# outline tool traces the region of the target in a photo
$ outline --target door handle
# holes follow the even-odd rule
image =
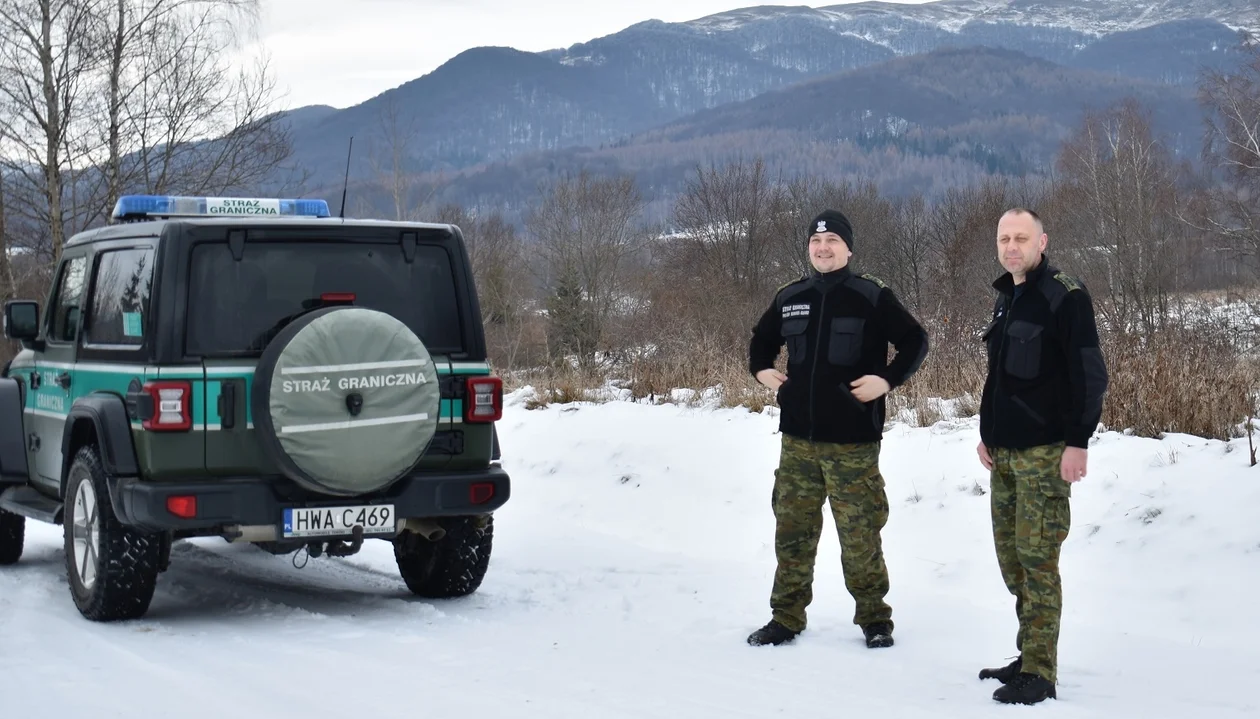
[[[71,384],[71,377],[68,372],[63,372],[56,376],[56,382],[64,389],[68,389]]]
[[[217,408],[220,419],[220,427],[225,430],[235,428],[235,423],[236,404],[235,397],[236,385],[234,381],[226,381],[221,385]]]

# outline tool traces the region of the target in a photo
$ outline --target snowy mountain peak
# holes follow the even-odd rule
[[[1006,24],[1062,28],[1093,36],[1141,29],[1167,22],[1182,20],[1215,20],[1232,29],[1260,32],[1260,5],[1254,0],[940,0],[935,2],[913,5],[884,2],[868,2],[812,8],[805,6],[752,6],[703,17],[683,24],[707,33],[737,31],[751,24],[788,18],[812,21],[833,26],[838,30],[848,29],[839,26],[857,24],[883,26],[894,33],[907,23],[923,25],[954,33],[970,23]]]

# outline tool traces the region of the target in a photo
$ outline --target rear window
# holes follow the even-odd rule
[[[300,242],[247,242],[242,261],[234,261],[227,243],[207,243],[194,246],[191,263],[187,333],[187,352],[194,355],[215,355],[259,352],[285,318],[295,315],[327,293],[354,293],[356,306],[387,312],[406,324],[433,353],[451,353],[463,349],[453,273],[448,253],[439,246],[419,245],[413,263],[406,263],[401,245],[394,243],[370,243]]]

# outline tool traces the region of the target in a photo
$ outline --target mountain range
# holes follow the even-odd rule
[[[944,0],[917,5],[872,2],[820,7],[752,6],[676,24],[649,20],[569,48],[533,53],[502,47],[479,47],[460,53],[434,71],[350,108],[302,107],[286,113],[294,144],[294,162],[311,173],[308,191],[339,201],[348,140],[355,136],[351,183],[369,203],[379,203],[381,169],[398,149],[401,172],[416,178],[440,178],[439,198],[463,204],[510,207],[525,202],[540,179],[581,166],[600,171],[632,171],[660,194],[675,191],[688,162],[760,152],[795,172],[816,165],[838,172],[877,173],[890,187],[926,190],[983,173],[1041,171],[1084,110],[1132,95],[1150,109],[1156,127],[1180,153],[1193,154],[1203,127],[1193,94],[1201,69],[1236,65],[1240,31],[1260,32],[1260,4],[1253,0]]]

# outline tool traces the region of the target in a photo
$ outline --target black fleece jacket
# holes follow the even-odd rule
[[[1091,297],[1081,282],[1051,266],[1045,255],[1037,268],[1028,274],[1017,295],[1012,276],[1006,272],[992,284],[998,291],[992,319],[983,336],[988,349],[988,373],[981,403],[981,437],[986,446],[1019,449],[1062,442],[1071,447],[1085,448],[1100,420],[1104,395],[1110,381],[1101,350]]]
[[[782,287],[753,329],[749,350],[749,370],[754,376],[761,370],[772,368],[782,346],[788,346],[787,380],[779,390],[780,432],[805,439],[841,443],[881,441],[885,416],[885,397],[861,404],[851,393],[850,382],[867,374],[884,378],[893,389],[905,383],[920,367],[928,349],[927,333],[884,283],[871,275],[857,275],[845,268],[831,273],[808,276]],[[889,343],[898,350],[891,364],[887,361]]]

